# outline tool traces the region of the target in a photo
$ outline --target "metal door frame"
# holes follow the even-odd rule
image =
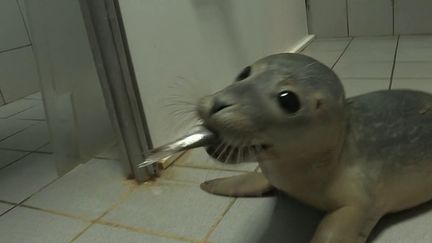
[[[138,181],[146,181],[159,173],[157,166],[151,166],[142,169],[138,169],[138,164],[144,160],[146,152],[152,148],[152,143],[148,128],[147,123],[136,80],[135,74],[121,15],[118,0],[79,0],[87,30],[89,39],[101,84],[107,105],[123,154],[124,158],[129,164],[134,177]]]

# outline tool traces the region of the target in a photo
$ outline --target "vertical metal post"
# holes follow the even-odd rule
[[[121,17],[119,6],[117,0],[80,0],[89,38],[101,83],[107,104],[125,156],[130,166],[136,180],[141,181],[147,180],[158,173],[158,168],[154,166],[142,169],[138,169],[137,165],[144,160],[144,155],[152,146],[135,76]]]

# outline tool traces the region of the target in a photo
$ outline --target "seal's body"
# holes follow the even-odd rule
[[[432,95],[414,91],[380,91],[346,99],[339,79],[332,70],[312,58],[298,54],[277,54],[260,60],[242,72],[235,83],[215,94],[202,99],[197,110],[207,127],[220,135],[220,144],[207,148],[208,153],[214,157],[229,161],[249,156],[246,151],[255,151],[262,172],[214,180],[202,184],[202,189],[215,194],[230,196],[258,196],[275,188],[288,194],[308,204],[328,212],[311,241],[317,243],[329,242],[334,243],[363,243],[374,226],[383,215],[412,207],[432,199]]]

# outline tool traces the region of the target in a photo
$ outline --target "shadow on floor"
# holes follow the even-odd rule
[[[398,213],[390,214],[382,218],[371,233],[371,234],[368,240],[369,243],[373,243],[376,238],[381,234],[385,232],[390,227],[419,216],[426,213],[431,210],[432,210],[432,201],[431,201],[411,209],[406,210]]]
[[[319,223],[324,215],[324,212],[318,210],[303,204],[296,200],[288,196],[282,194],[278,194],[274,208],[271,216],[266,227],[259,236],[255,235],[253,240],[249,240],[246,242],[263,243],[271,242],[278,243],[288,243],[309,243]],[[383,218],[377,225],[372,232],[367,242],[372,243],[376,240],[379,235],[383,233],[392,226],[406,221],[426,213],[432,209],[432,202],[427,203],[405,211],[388,215]]]
[[[270,242],[275,243],[285,243],[289,242],[296,243],[309,243],[310,240],[324,214],[323,212],[303,204],[296,200],[288,196],[282,194],[278,194],[275,205],[269,223],[257,242],[258,243],[266,243]]]

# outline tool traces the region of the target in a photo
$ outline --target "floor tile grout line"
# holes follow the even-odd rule
[[[14,118],[18,120],[30,121],[34,121],[45,122],[46,120],[47,119],[43,119],[31,118]]]
[[[18,207],[18,204],[13,203],[6,201],[0,200],[1,203],[11,205],[12,207],[0,214],[0,218],[1,217],[11,211],[17,207]]]
[[[233,198],[231,201],[222,213],[215,223],[211,226],[209,230],[205,236],[200,242],[202,243],[207,242],[220,223],[228,212],[232,207],[237,200],[237,198]]]
[[[13,120],[13,117],[24,112],[36,107],[37,106],[40,104],[36,104],[34,105],[33,105],[29,107],[28,107],[25,109],[18,112],[12,114],[2,119],[8,119],[12,118]],[[14,102],[10,103],[8,104],[14,104],[12,103]],[[24,99],[19,99],[22,100]]]
[[[25,29],[27,36],[28,41],[31,46],[32,44],[32,43],[29,27],[27,22],[26,21],[25,17],[24,17],[26,13],[24,11],[22,8],[21,4],[17,1],[15,1],[17,6],[19,10],[21,19],[24,24]]]
[[[52,155],[53,153],[54,152],[40,151],[33,151],[30,153],[39,154]]]
[[[16,118],[10,117],[8,118],[0,117],[0,120],[13,120],[28,121],[46,122],[46,119],[42,119],[28,118]]]
[[[38,147],[33,151],[31,152],[36,153],[46,153],[53,154],[53,152],[38,151],[43,148],[44,148],[44,147],[49,145],[51,143],[50,139],[48,142]]]
[[[44,151],[38,151],[42,148],[49,144],[51,142],[49,142],[36,148],[36,150],[29,150],[15,149],[3,147],[0,147],[0,151],[11,151],[15,152],[32,153],[48,154],[52,154],[54,152]]]
[[[20,204],[22,205],[17,205],[17,206],[35,210],[51,214],[64,217],[66,218],[78,220],[85,222],[91,223],[92,221],[92,219],[84,217],[78,216],[80,215],[75,215],[70,213],[62,212],[44,208],[42,208],[26,204]]]
[[[32,197],[36,194],[42,191],[48,187],[52,184],[59,180],[59,179],[63,177],[61,176],[57,176],[56,178],[46,184],[26,198],[19,202],[19,205],[22,205]]]
[[[215,168],[202,166],[194,165],[188,165],[176,164],[172,166],[176,167],[191,168],[195,169],[210,170],[220,171],[233,172],[251,172],[255,169],[249,170],[237,170],[233,169]]]
[[[346,46],[345,47],[342,51],[341,53],[333,65],[332,65],[331,69],[333,70],[334,68],[339,62],[351,44],[353,42],[354,38],[355,37],[349,37],[350,39]]]
[[[350,17],[349,10],[349,1],[347,0],[345,0],[345,8],[346,14],[345,12],[346,16],[345,14],[346,20],[347,21],[346,24],[347,36],[350,37],[350,22],[349,15]]]
[[[9,210],[8,210],[4,213],[0,215],[0,217],[4,215],[8,212],[16,208],[21,206],[25,207],[24,204],[27,200],[28,200],[34,195],[45,189],[47,187],[62,177],[58,177],[54,179],[53,180],[42,187],[35,192],[31,194],[31,195],[17,203],[8,202],[3,200],[0,200],[0,202],[5,202],[9,204],[14,204],[15,206]]]
[[[4,96],[3,92],[0,88],[0,98],[3,103],[3,105],[2,106],[7,104],[5,99]]]
[[[395,1],[393,0],[391,0],[392,8],[392,34],[395,35]]]
[[[119,200],[117,201],[106,210],[100,215],[98,217],[91,221],[91,223],[80,232],[76,235],[69,241],[70,243],[75,241],[76,240],[81,236],[96,223],[106,215],[110,212],[117,207],[126,200],[129,195],[135,190],[136,186],[131,186],[125,193],[118,198]]]
[[[26,44],[16,47],[3,50],[0,50],[0,54],[8,52],[17,50],[22,49],[27,47],[31,47],[33,45],[31,44]]]
[[[151,229],[145,228],[135,227],[116,223],[102,220],[95,223],[95,224],[108,226],[119,229],[124,229],[129,231],[134,232],[150,235],[174,240],[180,240],[189,242],[194,243],[199,243],[200,241],[193,239],[180,236],[177,235],[164,232],[156,231]]]
[[[401,35],[398,35],[396,45],[394,56],[392,69],[391,71],[390,80],[388,88],[388,90],[391,90],[393,83],[394,76],[394,72],[396,67],[397,56],[399,48],[400,36]]]
[[[0,142],[1,142],[11,137],[16,135],[29,128],[37,124],[33,124],[28,126],[27,126],[19,130],[12,134],[5,137],[1,139],[0,138]]]
[[[26,109],[21,110],[6,117],[2,117],[2,119],[8,119],[13,117],[14,116],[29,110],[36,107],[40,105],[43,104],[43,100],[33,99],[27,99],[24,97],[25,98],[21,98],[8,103],[5,100],[5,104],[1,107],[14,104],[16,102],[22,101],[25,100],[29,102],[32,101],[34,102],[39,101],[37,102],[42,104],[35,104],[29,105],[31,106],[24,108]]]
[[[0,171],[7,168],[21,160],[30,155],[33,152],[25,152],[25,154],[20,157],[16,159],[1,167],[0,166]],[[6,150],[9,151],[11,150]],[[23,151],[18,151],[21,152]]]
[[[12,205],[19,205],[16,203],[5,200],[0,199],[0,203],[2,203]]]
[[[143,228],[138,229],[124,225],[113,223],[107,221],[103,221],[102,218],[120,205],[125,202],[131,193],[139,187],[137,185],[133,185],[129,190],[119,197],[120,199],[116,202],[109,208],[103,213],[95,219],[90,221],[92,222],[74,237],[69,243],[71,243],[75,241],[94,225],[96,224],[109,226],[115,228],[125,229],[133,232],[137,232],[141,233],[160,237],[175,240],[181,240],[190,242],[194,243],[198,241],[168,233],[158,232]]]
[[[52,152],[38,151],[40,149],[44,147],[50,143],[49,141],[41,146],[37,147],[36,150],[32,150],[28,151],[29,150],[24,150],[5,148],[0,148],[0,150],[11,151],[17,152],[21,152],[25,153],[23,156],[11,162],[4,166],[0,167],[0,171],[4,169],[6,169],[16,163],[28,156],[35,153],[38,154],[53,154]],[[1,141],[3,141],[2,139]]]
[[[170,239],[177,240],[181,240],[195,243],[199,241],[163,232],[159,232],[144,228],[137,228],[112,222],[106,221],[99,219],[107,214],[104,214],[95,219],[92,219],[68,213],[47,209],[33,206],[25,204],[18,204],[2,200],[0,202],[5,204],[14,205],[14,208],[18,207],[22,207],[40,211],[51,214],[64,217],[66,218],[78,220],[89,223],[89,225],[85,228],[90,228],[90,226],[95,225],[102,225],[109,226],[113,228],[124,229],[132,232],[136,232],[149,235]],[[12,207],[8,212],[13,209]],[[86,232],[81,232],[84,233]]]
[[[78,216],[73,214],[46,209],[25,204],[29,199],[49,186],[54,183],[62,177],[58,177],[46,185],[41,188],[31,195],[18,203],[14,203],[2,200],[0,201],[15,206],[8,211],[8,212],[17,207],[23,207],[41,211],[44,212],[69,218],[79,220],[90,223],[83,231],[79,233],[81,235],[93,225],[97,224],[110,226],[116,228],[120,228],[135,232],[139,232],[141,233],[174,240],[180,240],[195,243],[200,241],[196,240],[163,232],[159,232],[148,229],[142,228],[138,228],[128,227],[128,226],[101,220],[103,217],[117,207],[126,200],[129,195],[138,187],[134,186],[123,195],[120,200],[115,203],[108,209],[102,214],[95,219],[91,219],[83,217]],[[69,242],[72,242],[80,237],[78,235]]]
[[[20,99],[29,100],[35,100],[42,101],[42,99],[38,98],[32,98],[24,97]]]

